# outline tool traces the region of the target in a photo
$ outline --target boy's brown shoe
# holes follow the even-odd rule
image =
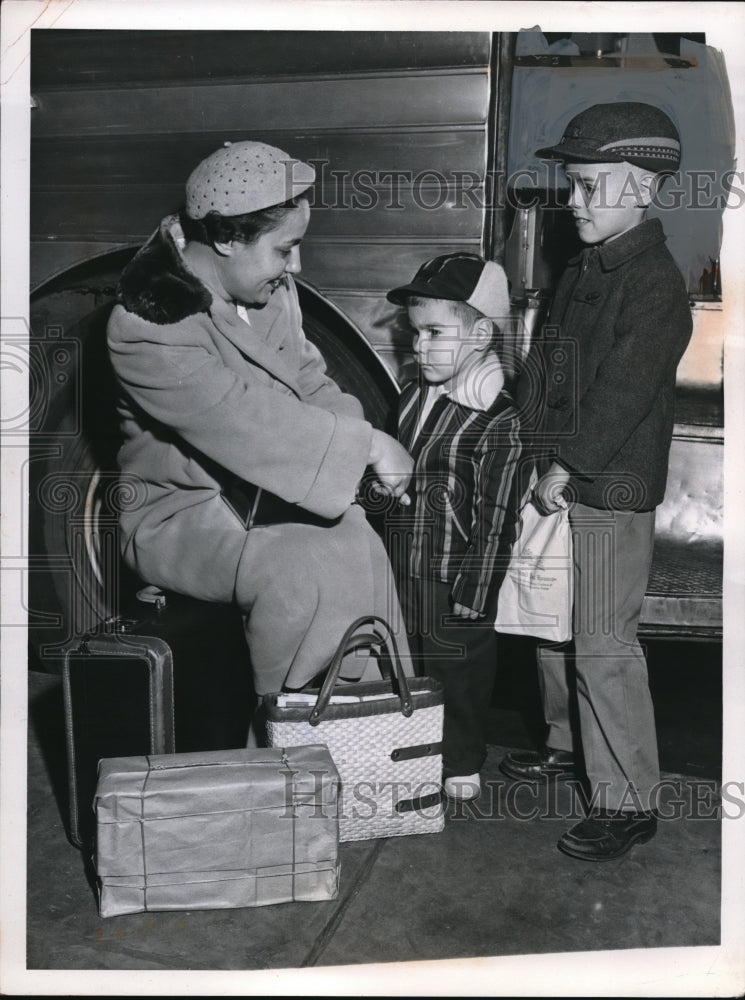
[[[575,858],[592,861],[600,861],[613,860],[626,854],[635,843],[643,843],[653,838],[657,830],[657,817],[652,813],[621,812],[613,813],[602,810],[594,810],[591,814],[563,835],[557,845],[560,851]]]
[[[513,751],[507,754],[500,763],[500,770],[508,776],[517,780],[542,781],[549,781],[572,780],[578,777],[576,769],[574,756],[572,752],[545,747],[540,751]]]

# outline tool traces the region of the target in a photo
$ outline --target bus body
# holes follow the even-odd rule
[[[459,248],[503,262],[511,279],[516,325],[523,349],[544,313],[570,242],[555,183],[539,174],[529,156],[542,127],[561,128],[535,114],[535,93],[571,94],[579,108],[634,81],[667,88],[681,104],[713,87],[717,59],[699,38],[665,40],[635,56],[635,36],[549,38],[538,33],[403,32],[75,31],[32,31],[31,269],[32,337],[41,379],[32,425],[29,470],[31,504],[29,602],[31,643],[42,663],[53,663],[63,641],[117,607],[122,585],[115,550],[115,513],[109,496],[116,479],[110,374],[106,369],[103,332],[121,268],[165,216],[180,209],[185,178],[199,160],[225,142],[259,138],[317,166],[312,219],[302,250],[301,298],[309,336],[323,349],[334,377],[361,397],[369,418],[387,427],[410,354],[410,331],[385,291],[409,278],[425,259]],[[695,332],[678,372],[679,405],[666,500],[658,512],[656,556],[641,627],[647,634],[708,638],[721,636],[722,482],[722,346],[726,317],[718,270],[717,219],[693,254],[686,230],[675,233],[672,248],[689,285]],[[49,501],[65,482],[72,497],[60,505]]]

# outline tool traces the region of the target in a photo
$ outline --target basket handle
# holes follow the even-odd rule
[[[309,722],[312,726],[318,725],[322,719],[322,715],[329,703],[340,672],[343,659],[346,653],[361,645],[378,645],[385,648],[388,653],[388,657],[393,666],[397,682],[401,712],[406,717],[413,715],[413,704],[409,688],[401,661],[395,637],[388,623],[376,614],[359,618],[348,627],[333,657],[314,707],[310,713]],[[375,625],[376,623],[383,624],[387,633],[387,639],[376,632],[355,637],[357,630],[366,625]]]

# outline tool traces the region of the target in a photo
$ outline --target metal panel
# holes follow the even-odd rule
[[[102,85],[139,82],[273,76],[413,68],[486,66],[489,59],[489,36],[488,32],[369,31],[217,30],[59,30],[31,32],[31,88],[89,85],[93,80]]]
[[[425,125],[465,125],[485,123],[488,102],[485,70],[373,75],[292,80],[142,87],[94,88],[71,91],[46,91],[39,95],[32,119],[32,137],[107,134],[143,135],[161,133],[213,132],[219,140],[222,132],[241,128],[267,131],[295,129],[299,130],[355,128],[385,124],[389,128]]]
[[[686,543],[684,539],[657,536],[649,582],[642,609],[639,632],[644,636],[672,634],[682,636],[715,638],[721,637],[723,628],[722,603],[722,568],[723,554],[721,542],[708,543]]]
[[[401,282],[402,278],[410,279],[423,261],[432,257],[458,249],[479,253],[479,242],[453,239],[447,242],[369,242],[362,243],[307,240],[303,246],[303,276],[332,295],[335,290],[363,290],[367,292],[385,292]]]
[[[313,209],[309,233],[313,236],[356,236],[359,243],[369,238],[407,236],[439,239],[460,238],[480,239],[482,210],[448,186],[444,177],[442,183],[431,186],[403,186],[399,189],[356,187],[350,182],[343,191],[332,188],[317,192],[317,206]],[[154,187],[106,188],[35,192],[31,209],[31,231],[34,238],[50,236],[63,239],[130,240],[143,242],[157,226],[161,217],[179,209],[183,200],[183,188],[180,184]],[[474,191],[477,206],[484,195]]]
[[[265,129],[224,132],[219,141],[257,140],[270,142],[300,159],[313,161],[319,174],[333,182],[335,173],[355,174],[361,171],[409,171],[415,178],[433,170],[451,177],[471,171],[483,178],[484,148],[484,125],[458,128],[449,125],[436,129],[411,129],[394,133],[385,125],[375,130],[328,130],[313,134],[289,130],[267,133]],[[31,185],[36,190],[116,184],[124,185],[183,184],[194,166],[220,144],[212,133],[189,133],[147,137],[117,136],[91,136],[84,138],[36,138],[32,152]]]

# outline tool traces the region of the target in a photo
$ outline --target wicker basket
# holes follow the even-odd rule
[[[341,778],[341,794],[339,804],[339,840],[348,841],[442,831],[445,822],[442,789],[443,688],[439,681],[427,677],[406,678],[392,631],[382,617],[371,616],[358,619],[346,631],[320,690],[266,695],[265,700],[269,746],[278,747],[320,744],[327,746]],[[337,685],[338,677],[344,655],[365,645],[372,649],[392,668],[388,680]],[[385,634],[359,632],[366,625],[383,625]]]

